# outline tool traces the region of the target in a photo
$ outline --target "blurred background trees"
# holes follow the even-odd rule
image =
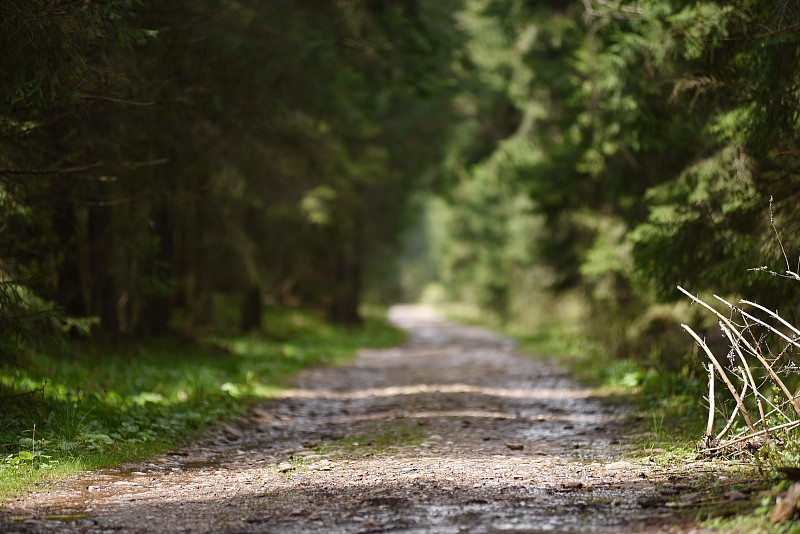
[[[438,242],[430,246],[439,256],[436,278],[447,299],[467,300],[526,331],[553,322],[570,321],[605,345],[610,353],[680,369],[689,356],[675,317],[690,315],[675,289],[677,283],[694,290],[753,296],[770,307],[797,314],[798,285],[751,269],[765,265],[780,274],[788,269],[771,223],[771,209],[790,262],[797,262],[797,184],[799,98],[800,6],[797,2],[685,1],[611,2],[528,2],[521,0],[468,0],[458,18],[465,41],[456,75],[463,81],[453,103],[464,119],[447,147],[445,201],[435,206],[438,230],[429,232]]]
[[[91,327],[97,335],[156,335],[203,328],[219,317],[219,296],[237,300],[241,329],[258,328],[264,302],[301,304],[325,310],[335,322],[358,323],[360,303],[437,294],[443,299],[463,301],[525,329],[552,320],[572,320],[618,354],[684,363],[686,344],[675,345],[675,286],[740,294],[773,308],[798,310],[798,290],[752,267],[787,270],[771,221],[781,233],[789,261],[796,261],[798,217],[800,2],[654,0],[646,2],[486,0],[194,1],[109,0],[94,2],[8,0],[0,8],[0,191],[0,330],[7,355],[18,343],[52,332]]]
[[[428,5],[374,1],[320,2],[203,0],[165,3],[144,0],[96,2],[6,2],[0,10],[3,45],[0,150],[0,241],[4,295],[3,334],[19,337],[11,325],[26,314],[30,299],[11,299],[23,286],[67,316],[96,318],[95,332],[112,336],[167,333],[174,328],[197,328],[215,319],[215,296],[241,296],[243,329],[260,327],[260,305],[267,299],[325,308],[336,322],[356,323],[366,280],[381,267],[407,217],[407,199],[420,185],[438,155],[435,144],[444,131],[450,87],[449,60],[456,36],[448,28],[452,9],[444,2]]]

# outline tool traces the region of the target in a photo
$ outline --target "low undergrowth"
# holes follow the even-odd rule
[[[402,334],[379,319],[368,319],[361,329],[347,330],[332,326],[312,313],[296,309],[283,309],[264,312],[268,330],[243,335],[229,334],[210,336],[200,342],[171,339],[113,345],[74,343],[63,356],[39,353],[20,356],[16,365],[0,367],[0,500],[79,470],[108,466],[163,451],[192,436],[205,426],[244,411],[250,403],[274,395],[292,374],[310,365],[335,363],[351,357],[359,347],[389,346],[402,341]]]

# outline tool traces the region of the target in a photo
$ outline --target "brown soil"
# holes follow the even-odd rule
[[[667,470],[646,459],[627,459],[620,413],[574,382],[552,364],[513,353],[510,341],[479,329],[460,326],[438,319],[423,307],[393,308],[392,319],[410,333],[408,343],[393,349],[364,351],[349,366],[310,369],[300,375],[293,390],[252,410],[248,419],[216,428],[204,440],[168,455],[117,469],[86,474],[6,503],[0,521],[0,532],[170,533],[185,532],[265,533],[402,532],[414,533],[505,532],[685,532],[693,528],[691,512],[700,497],[690,489],[696,478],[713,474],[709,466],[697,463]]]

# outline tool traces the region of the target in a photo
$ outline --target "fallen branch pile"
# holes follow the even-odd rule
[[[757,450],[767,441],[780,442],[784,440],[788,432],[800,426],[800,408],[797,395],[787,387],[787,376],[800,373],[800,369],[790,357],[800,346],[800,330],[782,318],[777,313],[751,301],[740,300],[737,306],[716,295],[713,296],[730,310],[730,318],[682,288],[678,287],[680,291],[715,315],[724,336],[728,341],[730,349],[725,357],[717,357],[702,338],[686,324],[681,325],[693,338],[708,358],[707,368],[709,379],[708,405],[709,409],[706,430],[698,445],[701,451],[712,454],[724,452]],[[735,408],[728,416],[716,404],[716,382],[719,378],[735,403]],[[722,413],[727,420],[722,430],[714,434],[715,416]],[[770,348],[770,339],[781,344],[783,348],[777,353]],[[747,307],[748,311],[739,306]]]

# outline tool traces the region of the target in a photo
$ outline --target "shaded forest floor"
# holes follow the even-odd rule
[[[90,472],[5,503],[0,528],[3,532],[124,532],[128,533],[205,532],[251,533],[262,532],[680,532],[697,531],[696,517],[706,506],[718,512],[753,506],[745,485],[717,464],[692,461],[669,466],[631,453],[625,434],[624,414],[566,377],[565,373],[551,364],[517,355],[508,340],[480,329],[460,326],[439,319],[423,307],[395,307],[391,319],[409,333],[408,341],[398,348],[364,351],[348,366],[310,368],[298,376],[294,387],[276,399],[253,408],[235,424],[217,426],[201,440],[169,454],[109,470]]]

